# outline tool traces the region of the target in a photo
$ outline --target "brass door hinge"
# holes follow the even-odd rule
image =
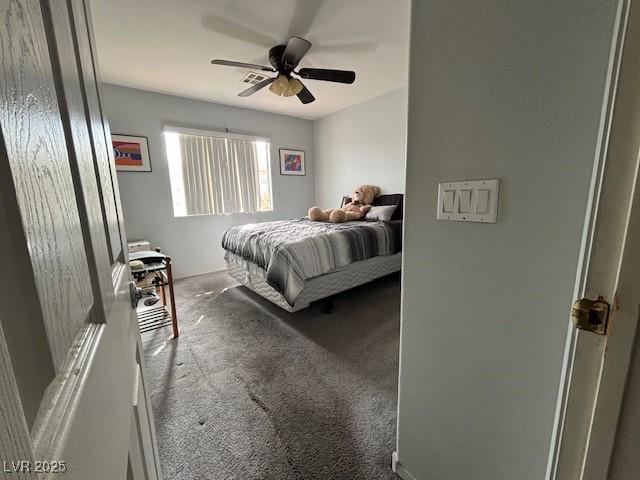
[[[605,335],[610,311],[610,304],[600,295],[597,300],[592,300],[584,298],[575,301],[572,307],[571,316],[574,324],[576,328],[589,331],[601,335]]]

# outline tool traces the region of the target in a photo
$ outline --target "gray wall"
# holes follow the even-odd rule
[[[404,269],[403,284],[398,445],[399,462],[417,479],[543,480],[545,474],[561,373],[562,361],[600,117],[616,2],[589,1],[515,1],[457,2],[436,0],[413,2],[411,46]],[[437,182],[482,178],[501,178],[499,224],[436,222]]]
[[[334,208],[343,195],[350,193],[358,184],[372,184],[380,186],[383,193],[393,193],[404,192],[406,150],[407,103],[407,88],[401,88],[314,121],[315,181],[316,203],[323,208]]]
[[[220,245],[222,232],[233,225],[303,216],[314,203],[314,173],[312,143],[313,129],[311,121],[290,117],[121,87],[107,84],[103,86],[106,113],[113,133],[148,136],[152,168],[152,173],[119,172],[118,176],[127,236],[131,240],[145,238],[173,256],[177,277],[224,268],[223,251]],[[168,168],[161,128],[166,124],[222,131],[226,128],[231,132],[270,137],[272,142],[271,161],[274,212],[186,217],[174,218]],[[302,149],[306,151],[306,177],[280,176],[278,153],[280,147]]]

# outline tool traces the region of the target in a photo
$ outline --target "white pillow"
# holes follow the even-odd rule
[[[370,221],[389,221],[392,217],[397,205],[386,205],[384,206],[371,206],[371,207],[365,216],[365,220]]]

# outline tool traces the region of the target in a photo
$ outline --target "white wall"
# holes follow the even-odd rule
[[[418,480],[435,479],[504,480],[545,478],[565,341],[597,137],[616,2],[596,0],[558,2],[554,0],[462,2],[435,0],[413,3],[411,49],[402,316],[398,447],[399,463]],[[501,178],[500,214],[497,225],[435,221],[438,182],[483,178]]]
[[[326,116],[314,122],[315,181],[316,203],[323,208],[334,208],[344,195],[349,194],[358,184],[372,184],[380,186],[383,194],[404,192],[406,147],[407,101],[407,88],[401,88],[367,101]]]
[[[303,216],[314,203],[313,127],[311,121],[280,115],[227,106],[111,85],[103,85],[106,113],[113,133],[148,136],[153,171],[149,173],[131,172],[119,172],[118,177],[127,235],[130,240],[145,238],[172,256],[177,277],[224,268],[223,251],[220,245],[223,231],[233,225]],[[272,142],[271,161],[274,212],[174,218],[170,189],[170,182],[162,132],[164,124],[223,131],[226,127],[231,132],[270,137]],[[306,177],[280,176],[278,153],[280,147],[306,150]]]

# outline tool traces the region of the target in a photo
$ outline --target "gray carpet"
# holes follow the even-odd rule
[[[400,295],[399,275],[387,277],[336,296],[334,313],[324,314],[318,305],[291,315],[239,285],[224,273],[213,273],[176,282],[177,303],[182,333],[178,340],[168,340],[170,329],[166,328],[143,335],[164,478],[172,480],[217,479],[307,480],[393,479],[390,462],[395,447]]]

